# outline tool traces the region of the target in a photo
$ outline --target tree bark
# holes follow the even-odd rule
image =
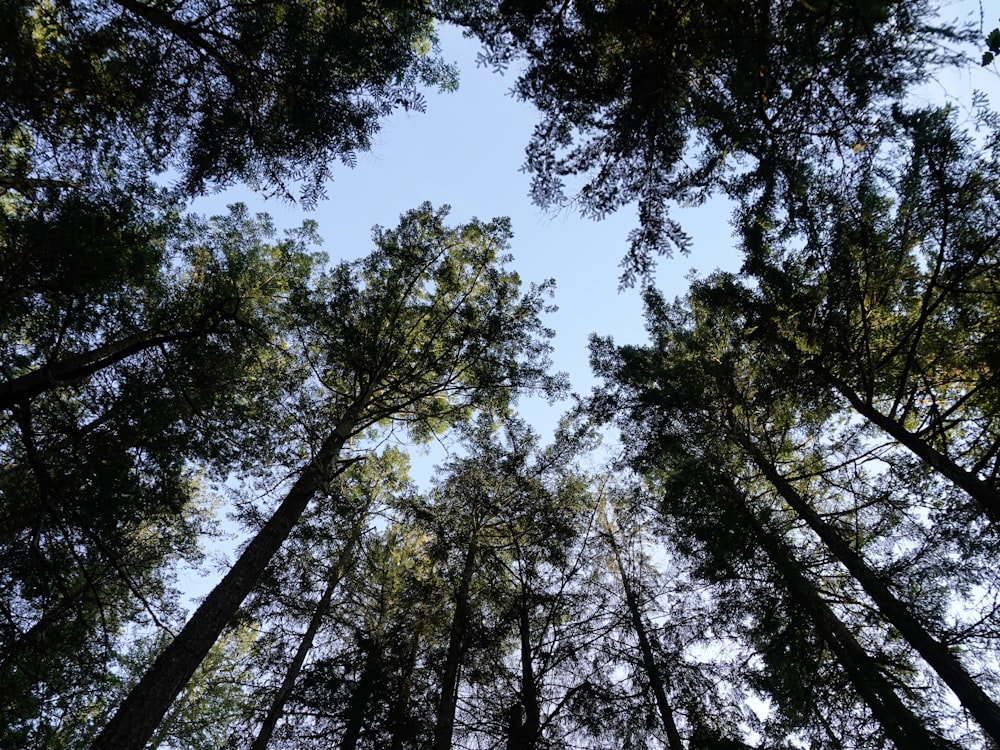
[[[659,671],[652,649],[636,594],[625,571],[620,550],[610,525],[607,529],[607,538],[614,554],[620,577],[631,622],[638,639],[642,664],[654,696],[668,742],[668,750],[684,750],[683,745],[667,695],[666,686]]]
[[[287,669],[281,684],[271,703],[270,707],[250,750],[266,750],[278,721],[284,712],[284,708],[324,619],[329,611],[334,592],[342,579],[360,537],[361,526],[359,522],[338,558],[334,574],[329,579],[320,600],[317,604],[306,630],[303,634],[294,656]],[[366,516],[362,515],[362,523]]]
[[[375,682],[382,670],[382,654],[383,644],[378,639],[371,643],[371,649],[368,654],[356,689],[353,693],[349,704],[344,733],[341,740],[340,750],[356,750],[364,726],[365,712],[372,695],[375,691]]]
[[[391,737],[390,750],[404,750],[407,740],[413,740],[412,722],[410,716],[410,703],[412,688],[413,676],[419,651],[420,636],[418,632],[412,636],[404,673],[401,677],[401,683],[395,706]]]
[[[354,428],[354,419],[350,417],[341,422],[328,437],[315,457],[304,469],[270,519],[251,541],[227,574],[202,603],[181,631],[155,661],[125,699],[115,714],[91,745],[91,750],[142,750],[172,704],[260,578],[270,561],[287,537],[317,490],[333,476],[340,452]]]
[[[508,707],[507,716],[507,737],[506,750],[524,750],[526,743],[523,716],[523,710],[521,701],[517,700]]]
[[[964,469],[948,457],[905,428],[902,424],[881,412],[866,400],[862,398],[846,383],[827,371],[820,375],[846,398],[853,408],[862,416],[881,429],[941,475],[966,492],[977,504],[990,521],[995,524],[1000,524],[1000,493],[988,483],[978,478],[975,474]]]
[[[941,746],[919,718],[905,705],[875,663],[802,572],[801,567],[786,543],[777,535],[767,530],[748,506],[737,488],[730,484],[722,489],[730,497],[730,506],[753,532],[778,573],[785,582],[789,593],[808,613],[820,635],[837,657],[855,688],[891,741],[901,750],[925,750]]]
[[[527,591],[522,583],[521,602],[519,617],[519,629],[521,676],[521,701],[525,714],[522,728],[524,740],[523,750],[535,750],[540,739],[541,719],[537,683],[533,668],[531,641],[530,610]]]
[[[166,343],[196,338],[204,335],[204,331],[186,331],[162,334],[140,333],[115,342],[108,343],[88,351],[72,355],[0,384],[0,409],[9,409],[48,390],[76,383],[105,368],[115,364],[133,355]]]
[[[951,689],[964,707],[994,741],[1000,744],[1000,708],[972,678],[948,648],[930,634],[904,603],[899,600],[860,556],[840,535],[838,531],[823,519],[748,437],[743,435],[742,442],[754,462],[793,510],[801,517],[852,575],[872,599],[880,611]]]
[[[452,741],[457,703],[458,678],[465,647],[465,639],[468,623],[470,604],[469,599],[472,580],[477,566],[479,545],[478,532],[474,532],[466,553],[458,589],[455,594],[455,612],[453,616],[449,634],[449,641],[441,683],[441,690],[436,713],[433,750],[450,750]]]

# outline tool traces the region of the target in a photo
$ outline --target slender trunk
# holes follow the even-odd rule
[[[887,737],[901,750],[925,750],[941,746],[918,717],[904,704],[879,668],[802,572],[800,565],[783,539],[766,529],[749,507],[739,490],[730,484],[721,488],[731,498],[730,507],[751,529],[786,585],[789,593],[808,613],[820,635],[837,657],[855,688],[885,732]]]
[[[350,700],[344,734],[341,740],[340,750],[356,750],[361,732],[364,727],[365,713],[371,697],[375,692],[375,684],[382,671],[382,643],[378,641],[373,641],[356,689],[353,693]]]
[[[884,414],[867,401],[863,399],[846,383],[828,372],[824,372],[823,377],[840,393],[844,396],[859,414],[881,429],[944,477],[966,492],[979,506],[984,515],[994,524],[1000,524],[1000,493],[988,483],[978,478],[975,474],[964,469],[945,455],[935,449],[918,436],[909,431],[897,421]]]
[[[363,514],[351,537],[346,543],[339,556],[334,573],[329,580],[304,633],[294,656],[286,671],[285,675],[250,750],[266,750],[277,723],[284,711],[284,707],[290,695],[319,629],[330,608],[333,595],[343,576],[359,540],[363,522],[367,515]]]
[[[607,528],[607,537],[616,561],[632,625],[637,635],[643,667],[652,690],[668,741],[668,750],[684,750],[683,745],[667,695],[666,686],[656,663],[637,597],[626,574],[620,550],[612,530]]]
[[[506,750],[524,750],[526,744],[523,715],[522,702],[519,700],[510,705],[507,714],[507,737]]]
[[[0,384],[0,409],[7,409],[49,390],[79,382],[100,370],[115,364],[133,355],[163,344],[202,336],[205,332],[195,331],[162,334],[140,333],[115,342],[108,343],[88,351],[72,355]]]
[[[115,714],[91,745],[92,750],[142,750],[172,704],[260,578],[269,563],[301,516],[314,494],[334,473],[338,457],[353,428],[353,420],[342,421],[327,439],[316,456],[304,469],[270,519],[251,541],[227,574],[198,608],[181,631],[155,661],[125,699]]]
[[[838,531],[823,519],[752,442],[744,435],[744,445],[753,460],[787,503],[810,527],[858,582],[884,615],[952,690],[963,706],[994,741],[1000,743],[1000,708],[972,678],[948,648],[929,633],[903,602],[898,599],[861,557],[840,535]]]
[[[412,637],[405,667],[405,671],[401,678],[400,689],[394,707],[390,750],[403,750],[406,741],[414,739],[410,716],[410,700],[412,689],[413,674],[415,669],[419,648],[420,638],[418,633]]]
[[[530,620],[530,608],[527,594],[522,584],[521,603],[519,617],[519,630],[521,673],[521,700],[525,713],[523,726],[524,750],[534,750],[540,738],[541,722],[539,699],[536,679],[533,669]]]
[[[457,697],[458,679],[465,648],[465,639],[469,616],[471,583],[477,566],[479,545],[478,534],[475,531],[468,547],[458,588],[455,594],[455,610],[450,628],[449,641],[441,683],[441,691],[436,713],[433,750],[450,750],[457,707]]]

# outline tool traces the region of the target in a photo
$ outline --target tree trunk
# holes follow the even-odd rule
[[[778,573],[786,583],[788,592],[809,614],[820,635],[837,657],[854,686],[891,741],[901,750],[925,750],[941,746],[922,722],[902,701],[875,663],[802,572],[801,567],[784,540],[766,529],[746,503],[745,499],[736,487],[730,484],[720,489],[729,495],[731,508],[753,531]]]
[[[403,750],[406,741],[415,739],[410,714],[410,701],[412,689],[413,676],[419,651],[420,636],[414,633],[409,649],[404,673],[401,677],[400,689],[394,707],[390,750]]]
[[[631,622],[638,639],[643,668],[650,684],[667,738],[669,750],[684,750],[683,745],[667,695],[666,686],[657,665],[646,629],[638,599],[626,573],[619,546],[609,525],[607,526],[607,538],[614,554],[620,577]]]
[[[506,750],[523,750],[526,746],[522,704],[519,699],[510,705],[507,712],[507,737]]]
[[[333,595],[343,576],[358,542],[362,526],[359,522],[339,556],[334,574],[330,578],[304,633],[294,656],[287,669],[284,677],[250,750],[265,750],[271,738],[307,656],[312,647],[316,634],[329,610]],[[364,513],[361,518],[362,522],[367,517]]]
[[[314,494],[334,473],[339,454],[354,428],[353,419],[344,419],[329,436],[315,457],[304,469],[270,519],[251,541],[227,574],[198,608],[181,631],[155,661],[125,699],[115,714],[91,745],[92,750],[142,750],[172,704],[260,578],[269,563],[303,513]]]
[[[344,734],[341,740],[340,750],[356,750],[361,731],[364,727],[365,712],[372,695],[375,691],[375,683],[382,670],[382,651],[383,645],[380,641],[376,640],[371,643],[371,649],[368,654],[356,689],[353,693],[349,704]]]
[[[156,335],[146,332],[100,346],[89,351],[70,356],[0,384],[0,409],[7,409],[51,389],[76,383],[101,370],[140,352],[168,343],[203,336],[204,332],[187,331]]]
[[[982,512],[995,524],[1000,524],[1000,493],[988,483],[978,478],[975,474],[964,469],[949,458],[906,429],[902,424],[882,413],[870,403],[861,397],[846,383],[828,372],[821,375],[844,397],[859,414],[884,431],[941,475],[966,492],[979,506]]]
[[[928,632],[903,602],[898,599],[854,549],[850,547],[835,528],[828,524],[777,470],[745,434],[742,441],[754,462],[793,510],[803,519],[858,582],[883,614],[953,691],[963,706],[995,742],[1000,743],[1000,709],[971,677],[951,652]]]
[[[521,602],[519,617],[519,630],[521,673],[521,702],[525,711],[523,727],[524,750],[535,750],[540,739],[541,721],[537,682],[533,669],[530,621],[530,610],[527,591],[522,583]]]
[[[478,532],[474,532],[468,547],[458,588],[455,594],[455,609],[450,629],[448,647],[441,682],[441,691],[436,714],[433,750],[450,750],[457,707],[457,693],[459,672],[464,654],[470,604],[469,600],[471,585],[478,560]]]

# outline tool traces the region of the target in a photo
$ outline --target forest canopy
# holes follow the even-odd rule
[[[954,107],[916,94],[929,79],[994,64],[998,31],[964,26],[924,0],[561,2],[217,0],[0,0],[0,395],[0,747],[101,749],[430,748],[584,748],[914,750],[1000,747],[1000,121],[984,94]],[[647,341],[623,346],[606,330],[591,335],[592,392],[576,395],[553,364],[554,280],[523,283],[513,260],[511,221],[453,217],[447,205],[388,206],[365,254],[343,259],[322,254],[314,221],[286,231],[240,204],[208,217],[191,210],[193,200],[240,185],[307,209],[320,205],[339,170],[357,169],[392,112],[423,112],[430,90],[453,91],[460,78],[437,39],[446,23],[480,44],[480,63],[515,73],[511,93],[538,114],[522,163],[536,205],[600,219],[625,208],[637,213],[621,255],[621,294],[642,294]],[[726,197],[742,266],[691,278],[686,294],[672,300],[656,285],[656,259],[692,249],[678,206]],[[210,568],[225,523],[242,538],[209,594],[191,603],[178,571]],[[408,476],[418,446],[439,441],[450,448],[426,485]],[[532,424],[523,403],[538,396],[567,410],[552,435]],[[616,250],[583,246],[581,259]]]

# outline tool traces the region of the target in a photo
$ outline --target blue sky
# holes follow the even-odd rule
[[[619,263],[627,248],[627,235],[637,222],[634,211],[627,208],[599,222],[582,218],[571,209],[553,213],[536,208],[528,198],[529,176],[520,171],[524,151],[537,117],[532,107],[509,96],[515,70],[503,76],[475,65],[478,43],[464,38],[452,28],[441,31],[441,53],[461,71],[458,92],[427,95],[427,112],[399,112],[385,122],[370,152],[359,154],[357,168],[336,168],[326,199],[312,212],[238,188],[197,202],[194,209],[203,213],[221,212],[226,204],[239,200],[273,215],[279,227],[293,227],[308,217],[318,222],[324,250],[335,261],[363,256],[371,250],[370,232],[372,225],[394,226],[400,214],[424,201],[452,206],[451,223],[509,215],[514,228],[513,263],[525,284],[555,278],[557,311],[547,322],[555,331],[554,369],[568,373],[574,390],[584,394],[594,382],[588,365],[587,340],[591,333],[613,336],[618,343],[642,343],[645,339],[641,301],[637,289],[618,291]],[[674,216],[694,239],[692,254],[658,261],[657,285],[669,298],[684,294],[692,270],[703,276],[718,268],[737,270],[741,262],[733,243],[729,204],[720,198],[701,206],[674,210]],[[998,92],[996,65],[990,71],[973,66],[930,82],[916,97],[926,103],[949,100],[965,111],[975,88]],[[522,414],[546,439],[569,403],[548,407],[534,402],[526,404]],[[943,15],[994,25],[990,14],[975,0],[944,3]]]
[[[220,212],[225,204],[239,200],[273,215],[279,228],[295,226],[307,217],[317,220],[324,249],[334,261],[363,256],[371,250],[370,231],[374,224],[394,226],[400,214],[424,201],[450,205],[453,225],[475,217],[510,216],[514,228],[513,265],[525,284],[554,278],[558,284],[554,301],[560,309],[547,320],[555,332],[554,369],[569,373],[573,390],[588,391],[593,381],[587,359],[587,338],[592,332],[614,336],[617,342],[640,343],[644,338],[642,307],[637,288],[618,292],[619,264],[627,249],[626,236],[635,224],[634,212],[626,209],[600,222],[582,218],[571,209],[552,214],[533,206],[528,198],[529,176],[520,171],[524,150],[537,117],[532,107],[507,95],[515,75],[501,76],[475,64],[478,45],[451,29],[443,30],[441,44],[445,58],[457,63],[461,76],[458,92],[429,95],[425,113],[399,113],[385,123],[370,152],[359,155],[357,168],[336,170],[326,198],[312,213],[244,190],[231,190],[194,205],[202,213]],[[738,268],[739,259],[732,249],[729,209],[721,201],[695,209],[683,209],[676,214],[695,241],[691,256],[660,260],[658,284],[670,297],[684,293],[692,267],[705,274],[717,267]],[[547,408],[532,403],[526,416],[545,437],[568,404]]]
[[[360,257],[371,251],[370,230],[373,225],[394,226],[400,214],[424,202],[452,205],[451,220],[456,224],[474,217],[510,216],[514,227],[513,264],[525,283],[556,278],[558,311],[547,322],[555,331],[554,369],[568,373],[574,390],[585,394],[594,382],[588,364],[587,339],[591,333],[613,336],[618,343],[642,343],[646,339],[639,290],[618,291],[619,263],[627,248],[627,235],[637,221],[629,208],[598,222],[584,219],[571,210],[550,214],[532,205],[528,197],[529,176],[520,171],[524,150],[537,117],[532,107],[508,96],[515,72],[502,77],[475,64],[478,44],[447,28],[440,34],[443,56],[458,65],[461,77],[458,92],[427,95],[426,113],[399,113],[385,122],[370,152],[358,155],[358,167],[337,169],[326,199],[312,212],[238,188],[195,202],[194,211],[220,214],[228,204],[239,200],[274,217],[279,228],[295,227],[307,218],[318,222],[324,250],[333,261]],[[703,276],[718,268],[737,270],[741,259],[733,247],[729,205],[720,200],[695,208],[680,208],[673,213],[694,240],[692,254],[658,261],[657,285],[669,297],[685,294],[692,269]],[[968,108],[974,87],[990,92],[995,106],[1000,100],[1000,81],[996,65],[986,70],[973,66],[930,82],[918,96],[925,104],[950,100],[964,112]],[[521,413],[547,441],[559,417],[569,406],[568,402],[551,407],[529,401]],[[1000,8],[984,10],[976,0],[946,3],[942,14],[982,22],[993,28]],[[443,455],[440,444],[427,455],[415,455],[412,478],[424,485]],[[193,597],[205,592],[214,579],[183,575],[185,587]]]

